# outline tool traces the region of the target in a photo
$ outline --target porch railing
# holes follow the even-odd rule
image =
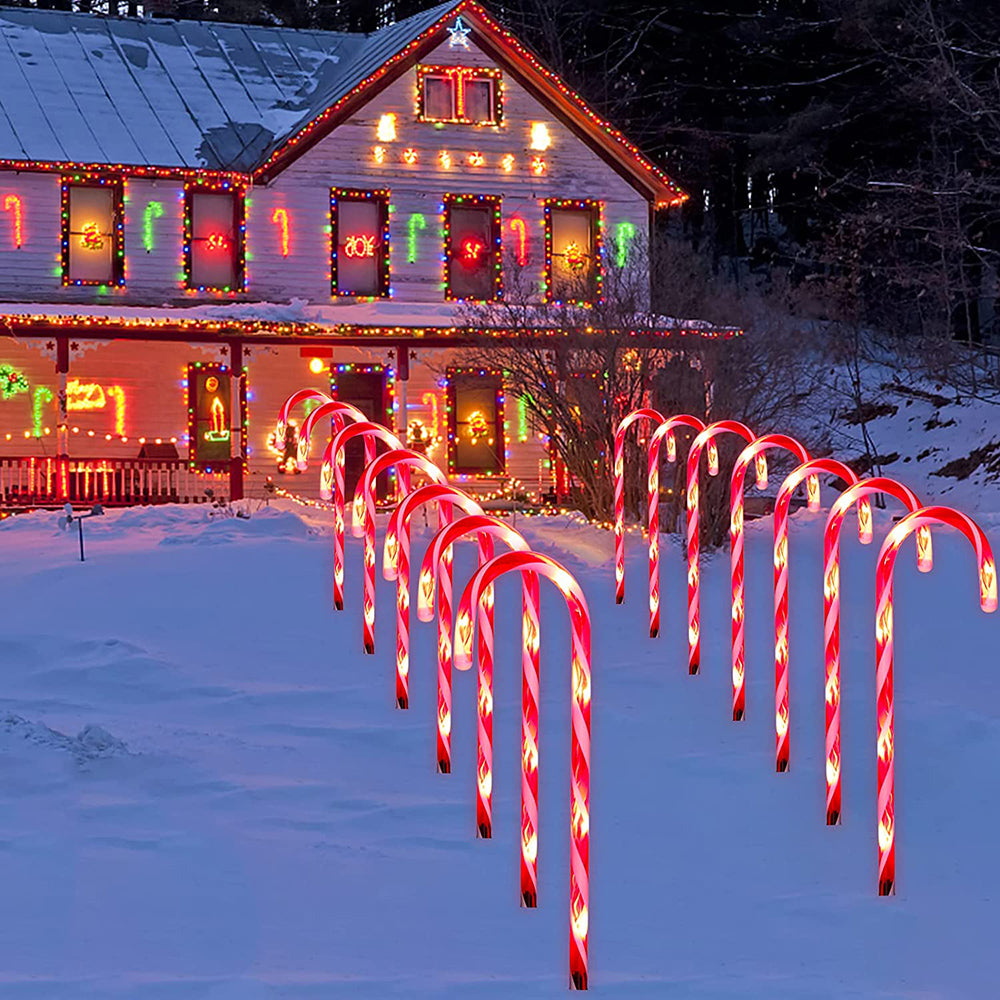
[[[109,459],[24,457],[0,457],[0,507],[46,506],[57,507],[66,503],[100,503],[110,506],[123,506],[140,504],[195,503],[208,501],[205,490],[211,488],[216,498],[228,498],[230,481],[228,471],[221,474],[205,474],[189,469],[185,460],[137,459]]]

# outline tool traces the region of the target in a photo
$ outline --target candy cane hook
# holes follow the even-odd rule
[[[279,410],[279,414],[275,429],[275,437],[278,442],[283,442],[291,410],[298,404],[311,400],[315,400],[321,403],[331,402],[332,398],[329,394],[320,390],[311,388],[303,388],[292,393],[284,402]]]
[[[313,432],[319,421],[325,418],[332,418],[335,434],[344,428],[345,417],[356,423],[365,422],[368,418],[356,407],[348,403],[334,400],[319,404],[305,417],[298,437],[296,465],[298,469],[303,472],[307,470]]]

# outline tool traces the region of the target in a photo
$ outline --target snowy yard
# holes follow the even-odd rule
[[[0,730],[0,870],[9,922],[0,943],[0,994],[12,998],[213,998],[442,996],[553,997],[565,994],[568,862],[568,628],[553,590],[542,595],[540,907],[526,912],[517,903],[518,588],[509,581],[499,589],[494,841],[474,838],[474,677],[456,674],[453,775],[434,773],[434,627],[415,622],[410,712],[393,708],[391,585],[380,581],[376,657],[360,655],[360,543],[348,542],[347,611],[330,611],[330,536],[317,520],[271,509],[247,521],[210,521],[204,508],[120,512],[88,525],[88,562],[47,513],[18,518],[1,525],[4,689]],[[999,622],[979,612],[972,556],[958,536],[938,534],[934,574],[918,578],[912,557],[901,559],[897,585],[898,896],[875,896],[873,552],[844,537],[844,826],[824,827],[820,557],[822,516],[801,512],[792,519],[792,770],[773,774],[769,518],[748,527],[748,721],[729,722],[727,561],[716,556],[706,565],[704,674],[686,676],[681,552],[668,543],[663,576],[663,637],[645,638],[644,549],[631,535],[625,607],[613,606],[609,538],[590,528],[521,521],[536,547],[564,560],[584,584],[595,622],[593,723],[591,989],[604,996],[663,997],[984,996],[994,987],[997,799],[992,787],[1000,744],[996,655]],[[474,551],[465,545],[457,553],[457,581],[467,579]],[[415,555],[430,535],[416,534]]]

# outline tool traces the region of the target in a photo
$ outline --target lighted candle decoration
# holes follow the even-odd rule
[[[398,438],[384,427],[373,422],[365,421],[352,424],[335,434],[324,450],[320,482],[320,495],[325,500],[334,499],[334,605],[337,610],[343,609],[345,507],[345,447],[349,441],[360,437],[364,443],[366,468],[375,460],[376,441],[380,441],[389,449],[400,449],[402,445]]]
[[[352,513],[352,534],[364,537],[364,649],[366,653],[374,653],[375,595],[375,483],[380,474],[394,468],[397,474],[400,499],[410,492],[410,471],[415,469],[424,473],[431,481],[447,486],[447,480],[443,472],[425,456],[408,449],[396,448],[384,453],[367,465],[356,488]],[[408,709],[408,675],[409,661],[408,648],[397,648],[396,663],[396,704],[401,709]],[[408,531],[400,531],[397,536],[399,559],[406,561],[408,574],[409,544]],[[408,638],[408,626],[402,630],[397,617],[397,636],[403,631]],[[405,611],[408,617],[408,590]]]
[[[444,659],[447,698],[446,713],[448,733],[451,727],[451,612],[450,573],[452,544],[466,536],[475,535],[479,546],[479,567],[493,559],[493,542],[497,539],[513,551],[528,552],[528,545],[520,534],[497,518],[481,514],[464,517],[439,530],[427,548],[421,569],[418,590],[418,618],[429,622],[434,614],[434,586],[436,577],[438,585],[437,615],[439,640],[448,655]],[[535,906],[537,899],[536,852],[537,810],[538,643],[538,583],[535,574],[524,574],[522,578],[522,831],[529,830],[531,835],[522,838],[522,905]],[[479,607],[479,651],[477,677],[476,829],[478,837],[492,837],[493,732],[493,594],[489,587]]]
[[[810,461],[810,455],[801,444],[787,435],[771,434],[756,438],[741,452],[734,464],[730,482],[730,517],[732,616],[732,645],[733,721],[743,720],[745,713],[744,558],[744,490],[746,470],[751,461],[755,463],[758,488],[767,488],[766,451],[772,449],[788,450],[802,463]]]
[[[571,752],[570,943],[569,970],[571,988],[585,990],[588,984],[589,878],[589,826],[591,663],[591,621],[585,598],[577,581],[556,560],[531,552],[512,552],[499,555],[475,573],[464,591],[459,605],[455,631],[454,664],[459,670],[472,667],[474,626],[472,609],[485,599],[485,589],[506,573],[536,574],[552,581],[565,599],[570,615],[572,640],[571,693]],[[531,850],[536,852],[537,842],[532,838]],[[522,844],[529,831],[522,830]]]
[[[409,649],[409,605],[408,584],[409,562],[407,550],[404,573],[398,539],[401,533],[409,531],[409,519],[420,506],[429,503],[437,504],[439,530],[451,524],[454,508],[458,508],[466,514],[482,514],[481,507],[465,492],[455,487],[432,483],[413,490],[394,508],[386,533],[383,561],[383,574],[386,580],[397,580],[397,649],[402,642]],[[439,773],[451,773],[450,739],[451,725],[451,639],[452,553],[449,547],[442,557],[438,579],[440,596],[439,606],[446,611],[439,619],[437,653],[437,739],[436,760]],[[486,561],[480,546],[480,562]],[[405,614],[399,614],[405,601]]]
[[[788,583],[788,521],[790,505],[793,493],[804,480],[807,484],[809,510],[819,510],[820,502],[818,475],[825,474],[837,477],[849,487],[858,481],[854,471],[837,460],[824,458],[810,461],[799,466],[786,477],[777,494],[774,513],[774,543],[773,550],[774,572],[775,678],[775,713],[776,771],[783,772],[788,770],[790,758],[790,738]],[[859,530],[862,514],[859,508]]]
[[[659,468],[661,443],[666,439],[668,461],[676,462],[676,445],[675,432],[678,428],[685,427],[700,433],[706,427],[698,417],[682,414],[666,419],[655,431],[648,442],[649,550],[649,593],[650,637],[657,637],[659,630],[660,615],[659,606],[659,521],[658,517],[659,497]]]
[[[617,605],[623,603],[625,591],[624,584],[624,447],[625,435],[630,427],[642,421],[658,425],[662,424],[665,418],[657,410],[650,408],[639,408],[623,418],[618,425],[615,432],[613,473],[614,481],[614,496],[615,572],[615,597]],[[649,516],[653,515],[650,509]]]
[[[278,228],[279,247],[283,257],[288,257],[290,250],[289,217],[287,209],[281,207],[277,207],[272,211],[271,220]]]
[[[826,821],[829,826],[839,824],[841,819],[842,775],[840,711],[841,697],[840,643],[840,570],[839,561],[841,526],[852,504],[858,503],[859,536],[863,544],[869,543],[873,536],[872,515],[869,497],[876,494],[888,495],[904,504],[911,513],[922,506],[915,494],[907,487],[889,478],[874,477],[856,483],[845,490],[833,505],[824,531],[824,636],[825,658],[825,751]],[[917,533],[918,570],[928,572],[932,567],[932,541],[929,527],[920,527]]]
[[[893,574],[898,550],[911,533],[932,525],[955,528],[964,534],[974,548],[977,561],[979,593],[982,611],[989,613],[996,610],[998,601],[995,559],[987,538],[977,523],[965,514],[946,506],[929,506],[907,514],[889,532],[881,548],[876,575],[876,605],[875,624],[877,660],[876,680],[877,694],[877,795],[878,893],[883,896],[895,894],[895,843],[894,774],[893,619]]]
[[[752,441],[755,435],[747,426],[736,421],[723,420],[710,424],[696,436],[689,449],[686,472],[686,517],[689,669],[691,676],[700,671],[700,503],[699,474],[701,454],[708,447],[708,470],[710,475],[715,476],[719,474],[719,460],[717,438],[724,434],[735,434],[747,441]]]
[[[306,388],[295,391],[287,397],[280,409],[274,432],[276,441],[283,443],[290,414],[294,407],[309,400],[314,400],[321,403],[333,401],[329,394],[320,390],[311,388]]]
[[[21,197],[14,194],[7,194],[4,199],[4,210],[11,213],[12,237],[14,245],[19,250],[23,244],[23,210]]]
[[[390,142],[395,141],[397,137],[396,128],[397,115],[393,113],[387,113],[380,116],[377,126],[377,132],[376,137],[379,142]]]
[[[299,432],[296,463],[298,470],[305,472],[308,468],[308,462],[314,430],[322,419],[332,419],[334,434],[342,430],[346,419],[356,423],[364,422],[368,419],[361,410],[351,404],[335,400],[321,403],[310,411],[305,418]]]

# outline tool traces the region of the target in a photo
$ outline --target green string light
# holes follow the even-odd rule
[[[164,208],[161,202],[153,200],[148,203],[144,211],[143,220],[143,241],[144,247],[147,253],[153,252],[154,244],[154,220],[164,215]]]
[[[616,256],[615,260],[616,266],[620,269],[624,267],[626,262],[629,241],[635,237],[635,227],[633,223],[627,221],[623,221],[618,224],[616,228]]]
[[[43,386],[38,386],[34,389],[32,409],[33,419],[33,435],[36,439],[42,437],[43,429],[43,412],[45,404],[50,402],[54,399],[52,391],[48,388]]]
[[[407,262],[411,264],[415,263],[417,259],[417,250],[418,232],[426,229],[426,220],[424,215],[420,213],[412,213],[409,218],[408,223],[408,245]]]

